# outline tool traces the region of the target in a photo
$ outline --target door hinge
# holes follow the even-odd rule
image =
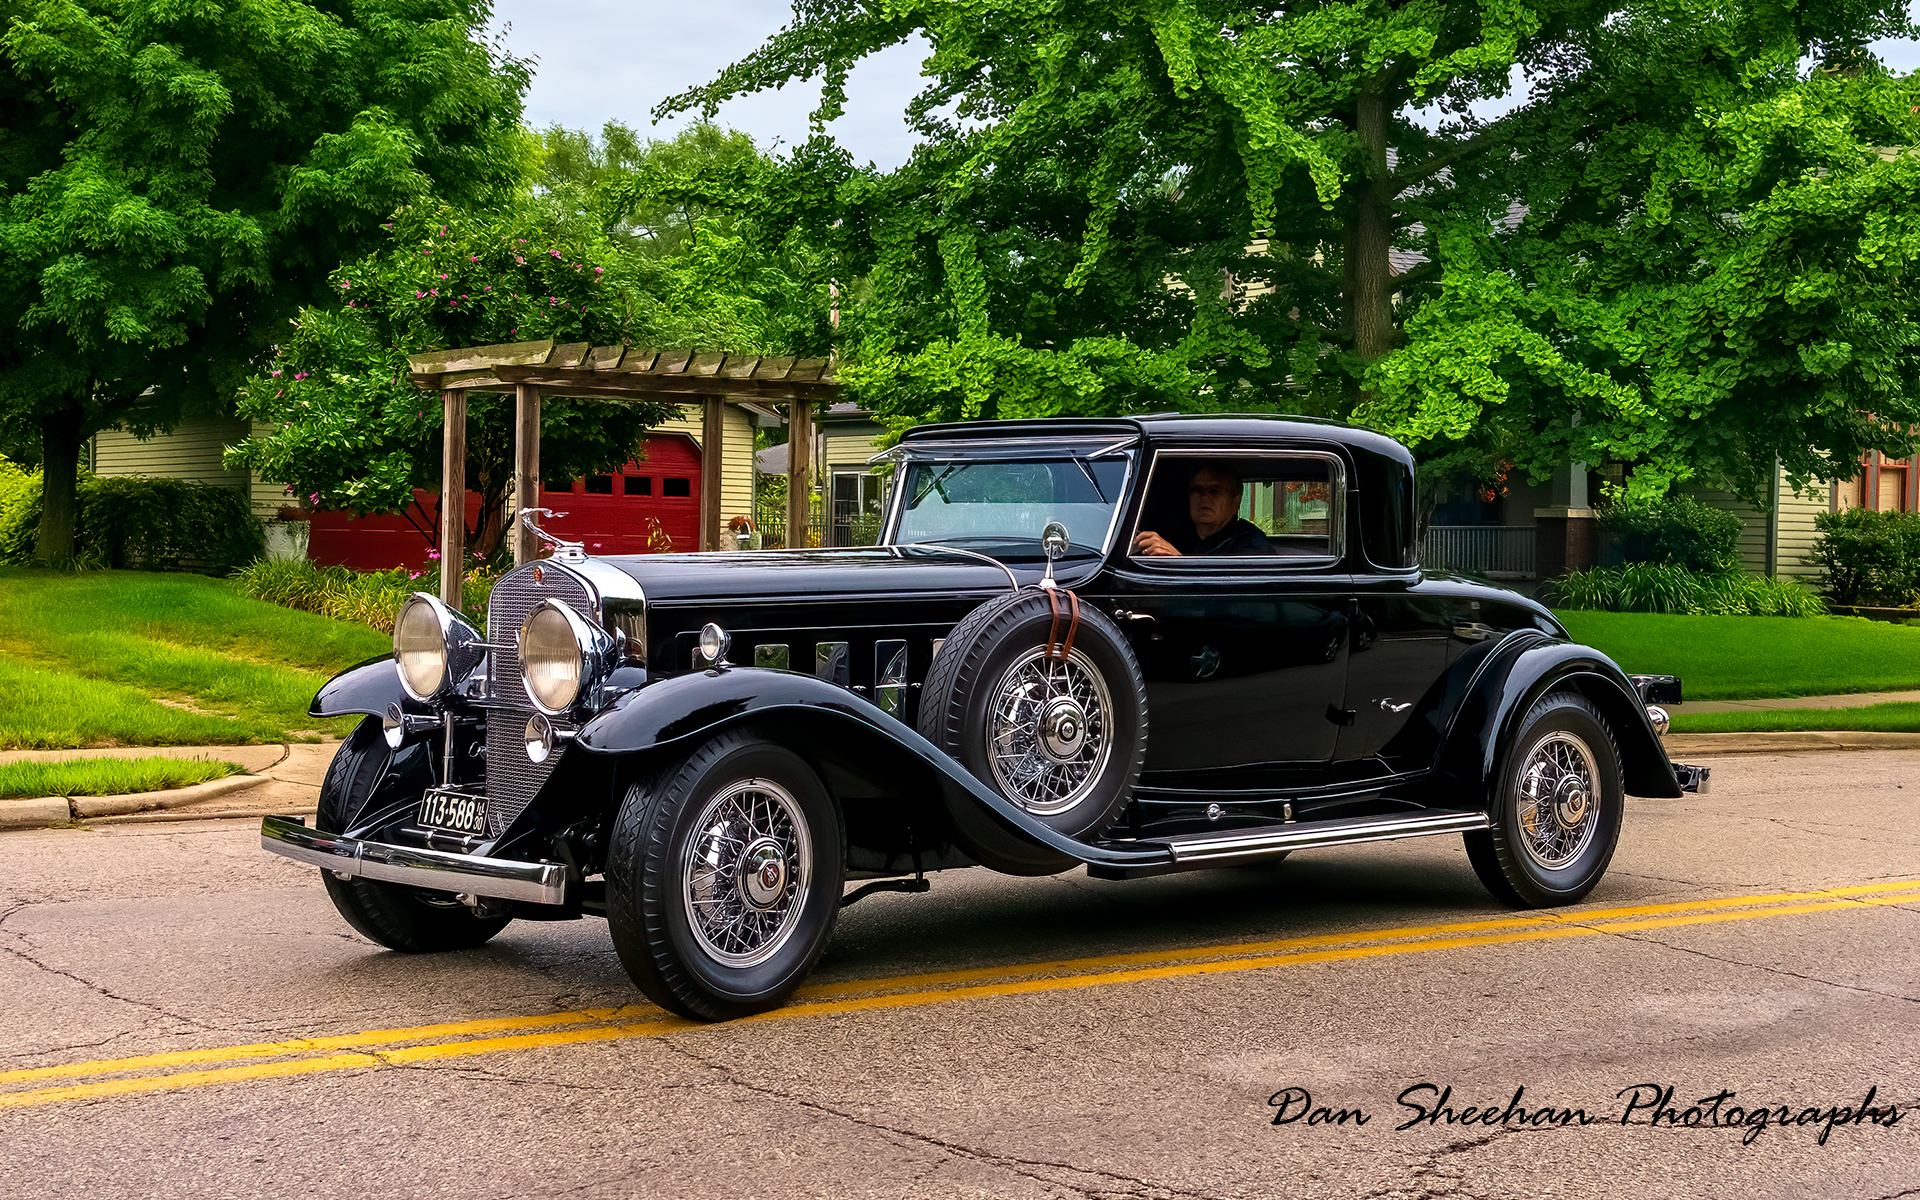
[[[1352,726],[1357,718],[1357,711],[1352,709],[1343,709],[1329,704],[1326,710],[1326,718],[1332,723],[1339,726]]]

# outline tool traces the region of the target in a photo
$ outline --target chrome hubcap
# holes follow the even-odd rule
[[[1528,752],[1520,772],[1518,806],[1519,841],[1529,858],[1547,869],[1562,869],[1577,859],[1591,841],[1598,824],[1598,805],[1595,793],[1599,774],[1594,756],[1584,741],[1569,733],[1558,731],[1543,736]]]
[[[702,809],[682,856],[684,908],[691,932],[704,950],[719,962],[732,967],[749,967],[768,961],[794,936],[804,902],[811,860],[810,836],[798,802],[785,788],[769,780],[747,778],[721,789]]]
[[[994,689],[988,717],[989,761],[994,782],[1001,794],[1037,816],[1065,812],[1089,796],[1110,756],[1109,720],[1112,707],[1106,683],[1089,659],[1076,649],[1066,659],[1048,658],[1038,646],[1011,663]]]

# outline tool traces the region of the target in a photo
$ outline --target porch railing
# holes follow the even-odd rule
[[[1534,526],[1430,526],[1423,544],[1422,564],[1427,567],[1508,579],[1531,579],[1535,577],[1535,550],[1536,532]]]

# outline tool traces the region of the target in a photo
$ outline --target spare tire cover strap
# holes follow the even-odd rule
[[[1069,589],[1046,589],[1052,616],[1045,652],[1045,658],[1065,660],[1071,655],[1080,624],[1080,603],[1076,594]],[[1063,593],[1070,605],[1070,618],[1066,637],[1063,643],[1058,640],[1058,634],[1061,612],[1059,597]]]

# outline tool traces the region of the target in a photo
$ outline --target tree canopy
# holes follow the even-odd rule
[[[182,5],[150,0],[0,0],[0,413],[40,427],[47,484],[37,556],[51,562],[71,555],[74,472],[81,442],[113,423],[139,430],[169,426],[197,408],[215,410],[283,332],[298,307],[324,295],[329,272],[369,247],[394,209],[432,196],[465,203],[505,194],[524,176],[533,147],[518,125],[527,66],[478,38],[489,11],[483,0],[355,0],[353,4],[236,0],[216,5]]]
[[[1698,477],[1756,495],[1777,454],[1793,476],[1846,474],[1864,449],[1907,453],[1919,412],[1912,318],[1920,164],[1894,148],[1920,144],[1920,91],[1859,51],[1870,39],[1912,32],[1903,5],[1885,0],[1733,0],[1708,7],[1570,0],[1260,5],[1194,0],[1148,5],[1096,0],[951,5],[929,0],[800,0],[792,23],[746,59],[660,110],[710,109],[728,96],[823,77],[822,128],[842,109],[847,72],[865,56],[918,35],[931,46],[926,87],[907,110],[921,143],[898,171],[859,170],[822,134],[782,163],[780,184],[746,192],[759,220],[805,230],[850,290],[840,377],[898,425],[933,418],[1112,412],[1156,408],[1278,410],[1353,417],[1410,440],[1429,463],[1490,478],[1512,462],[1539,478],[1566,461],[1627,461],[1640,491]]]

